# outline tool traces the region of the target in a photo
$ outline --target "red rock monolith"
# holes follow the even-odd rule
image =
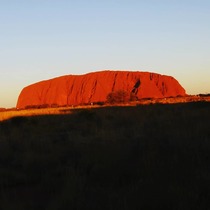
[[[66,106],[95,103],[96,102],[105,102],[109,93],[121,90],[133,95],[138,99],[147,98],[160,98],[182,96],[186,95],[184,88],[179,83],[177,80],[170,76],[162,75],[156,73],[133,71],[115,71],[105,70],[107,71],[102,71],[90,73],[82,75],[71,75],[63,76],[35,83],[23,88],[19,96],[17,104],[17,108],[25,108],[29,106],[51,105]]]

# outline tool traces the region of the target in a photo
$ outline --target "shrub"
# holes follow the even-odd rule
[[[106,103],[102,101],[98,101],[100,102],[95,102],[94,104],[102,106]]]
[[[119,91],[112,92],[107,95],[107,102],[112,104],[117,103],[124,103],[129,101],[129,95],[127,91],[121,90],[117,90]]]

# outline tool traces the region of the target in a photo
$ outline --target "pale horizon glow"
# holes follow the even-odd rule
[[[210,13],[210,1],[206,0],[182,0],[172,1],[162,0],[158,1],[154,0],[114,0],[100,1],[92,0],[88,1],[80,0],[76,1],[68,0],[17,0],[0,1],[0,59],[0,107],[10,108],[15,107],[19,94],[24,87],[36,82],[64,75],[75,74],[85,74],[91,72],[105,70],[120,70],[147,71],[172,76],[183,86],[188,94],[210,93]]]

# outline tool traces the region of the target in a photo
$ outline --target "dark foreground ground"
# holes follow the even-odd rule
[[[5,210],[9,209],[14,210],[64,210],[69,209],[74,210],[137,210],[158,209],[197,210],[210,209],[210,103],[204,102],[167,105],[152,105],[133,107],[111,107],[88,110],[77,110],[72,114],[48,116],[26,117],[17,117],[0,123],[0,209]]]

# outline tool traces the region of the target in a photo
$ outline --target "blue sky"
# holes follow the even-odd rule
[[[176,78],[186,90],[188,94],[210,93],[210,1],[204,0],[143,0],[108,0],[104,1],[94,0],[76,0],[0,0],[0,107],[15,107],[18,96],[23,87],[41,80],[49,79],[58,76],[72,74],[81,74],[105,69],[122,70],[132,70],[147,71],[170,75]]]

